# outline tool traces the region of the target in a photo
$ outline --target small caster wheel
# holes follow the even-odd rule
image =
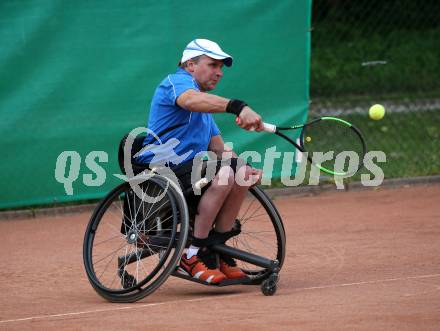
[[[134,287],[136,284],[137,286],[137,281],[135,277],[130,274],[126,271],[124,270],[121,276],[121,284],[124,289],[128,289]]]
[[[271,296],[275,294],[277,289],[278,274],[271,274],[268,278],[262,282],[261,289],[262,293],[266,296]]]

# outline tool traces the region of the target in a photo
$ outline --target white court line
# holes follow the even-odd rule
[[[185,300],[168,301],[164,302],[146,304],[140,305],[136,305],[120,307],[114,307],[103,309],[65,313],[48,315],[42,315],[16,319],[4,320],[0,320],[0,324],[5,323],[19,322],[32,320],[51,319],[49,318],[65,317],[88,314],[104,312],[109,312],[125,310],[130,310],[149,307],[153,307],[168,304],[176,304],[196,302],[216,299],[224,297],[239,296],[243,296],[243,294],[233,295],[230,294],[226,295],[218,295],[211,298],[201,298]]]
[[[55,318],[98,313],[104,312],[108,312],[139,309],[142,308],[159,306],[169,304],[178,304],[187,303],[210,300],[217,300],[220,298],[226,298],[242,296],[256,295],[256,293],[251,294],[247,293],[245,294],[237,294],[217,295],[210,298],[205,297],[201,298],[185,300],[168,301],[164,302],[120,307],[113,307],[105,309],[100,309],[85,311],[46,315],[35,316],[23,318],[6,320],[1,320],[0,324],[26,321],[33,320],[38,320]],[[440,274],[432,274],[428,275],[411,276],[402,278],[394,278],[379,280],[366,281],[350,283],[334,284],[320,286],[299,288],[294,289],[294,291],[300,291],[322,289],[334,288],[352,286],[364,285],[398,281],[416,279],[431,278],[440,277]]]
[[[425,275],[413,276],[401,278],[395,278],[379,280],[366,281],[350,283],[336,284],[327,285],[312,287],[303,288],[295,289],[295,291],[309,290],[334,288],[350,286],[363,285],[364,285],[389,282],[406,280],[415,279],[432,278],[439,277],[440,275],[440,274],[432,274],[428,275]]]

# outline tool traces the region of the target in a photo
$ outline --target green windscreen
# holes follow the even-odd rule
[[[0,209],[65,201],[74,201],[102,197],[121,180],[113,175],[120,173],[117,163],[117,147],[122,136],[133,128],[146,125],[151,98],[158,83],[168,74],[174,72],[186,44],[197,37],[215,40],[223,49],[234,57],[234,66],[224,69],[224,76],[214,94],[244,100],[268,122],[284,126],[304,120],[307,115],[308,103],[310,42],[310,1],[194,1],[185,4],[175,1],[36,1],[4,1],[0,3],[0,108],[1,118],[0,125],[2,158],[0,166]],[[275,135],[243,131],[234,124],[234,119],[229,113],[214,116],[226,142],[234,142],[234,149],[239,153],[248,150],[259,151],[263,156],[267,148],[274,147],[281,152],[293,150]],[[56,177],[55,172],[58,157],[62,152],[69,156],[63,176],[75,176],[69,193]],[[276,160],[274,172],[264,174],[273,178],[280,177],[282,158]],[[255,167],[263,168],[263,161],[253,163]],[[71,167],[79,164],[77,174]]]

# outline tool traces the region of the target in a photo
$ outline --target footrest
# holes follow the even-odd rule
[[[217,284],[216,285],[220,287],[224,286],[237,285],[246,285],[250,284],[251,280],[249,277],[245,277],[247,278],[237,279],[227,279]]]
[[[180,278],[194,282],[202,284],[208,286],[221,287],[235,285],[247,285],[251,284],[252,280],[252,279],[248,277],[240,279],[227,279],[218,283],[212,284],[195,278],[188,274],[184,271],[179,271],[179,269],[177,269],[170,275]]]

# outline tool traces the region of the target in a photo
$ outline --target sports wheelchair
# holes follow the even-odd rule
[[[133,302],[141,299],[152,293],[162,285],[170,275],[211,286],[250,285],[260,285],[264,295],[272,295],[276,292],[279,273],[284,262],[286,241],[284,228],[281,217],[273,203],[261,188],[255,187],[250,188],[232,230],[220,238],[210,236],[210,248],[218,253],[227,254],[233,258],[248,277],[238,280],[226,280],[214,285],[197,280],[181,270],[179,266],[180,257],[191,242],[191,230],[196,208],[188,198],[193,192],[183,192],[178,184],[141,164],[134,162],[133,156],[141,150],[144,136],[132,137],[131,156],[131,166],[138,175],[128,179],[108,193],[99,203],[93,212],[85,233],[83,248],[83,260],[87,276],[92,286],[100,296],[112,302]],[[124,146],[128,136],[127,134],[120,142],[118,156],[121,170],[125,175],[124,162]],[[138,193],[133,187],[138,184]]]

